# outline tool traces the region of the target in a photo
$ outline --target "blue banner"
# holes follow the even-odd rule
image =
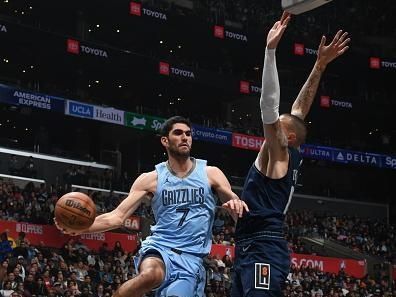
[[[227,131],[223,130],[215,129],[210,128],[196,125],[192,125],[192,135],[194,140],[200,140],[212,142],[220,144],[229,145],[233,144],[232,143],[232,132]]]
[[[0,84],[0,102],[12,105],[21,106],[31,107],[41,109],[52,111],[60,112],[64,113],[64,99],[57,97],[51,96],[30,91],[27,91],[10,87],[2,84]]]
[[[355,164],[368,166],[372,166],[382,168],[387,168],[396,169],[396,157],[370,153],[354,151],[340,149],[336,148],[319,146],[310,145],[304,144],[306,145],[301,146],[301,153],[304,157],[313,159],[324,160],[341,163],[350,164]]]
[[[65,114],[78,117],[94,119],[94,107],[93,105],[83,104],[79,102],[75,101],[67,100]]]

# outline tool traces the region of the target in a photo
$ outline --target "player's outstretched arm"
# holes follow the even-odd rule
[[[117,208],[110,212],[100,215],[96,217],[94,222],[88,229],[80,231],[77,233],[66,230],[60,230],[67,234],[74,235],[89,233],[104,232],[121,227],[126,219],[133,214],[134,211],[138,208],[145,196],[154,190],[156,186],[157,176],[155,171],[147,173],[144,173],[137,178],[133,184],[130,191],[128,196],[119,204]]]
[[[334,37],[331,43],[326,46],[326,38],[327,37],[323,36],[319,45],[317,59],[313,68],[307,80],[303,86],[292,107],[291,113],[296,116],[304,120],[309,112],[311,106],[317,91],[321,77],[326,68],[328,64],[336,58],[344,53],[349,47],[350,38],[347,38],[349,33],[339,30]]]
[[[238,196],[232,191],[231,186],[228,180],[224,174],[219,168],[211,166],[207,166],[207,171],[209,182],[211,186],[215,191],[218,196],[223,203],[222,207],[226,208],[230,213],[235,220],[238,217],[242,217],[244,211],[249,211],[248,207],[244,201],[240,200]]]

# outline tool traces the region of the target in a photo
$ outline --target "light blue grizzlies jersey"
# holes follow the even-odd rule
[[[158,176],[157,181],[157,189],[152,200],[152,207],[156,222],[151,228],[152,235],[146,239],[147,244],[151,242],[167,248],[174,248],[184,252],[199,256],[203,256],[209,253],[211,248],[212,234],[212,228],[216,204],[215,198],[210,187],[206,171],[206,160],[192,159],[195,163],[195,167],[191,173],[184,178],[180,178],[174,175],[169,171],[165,162],[155,165]]]

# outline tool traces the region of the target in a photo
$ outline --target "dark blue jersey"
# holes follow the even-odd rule
[[[282,232],[285,216],[291,201],[298,174],[298,170],[302,160],[298,150],[294,148],[289,148],[289,159],[288,170],[285,176],[279,179],[273,179],[266,176],[258,170],[254,164],[251,166],[245,182],[241,198],[248,206],[250,211],[244,214],[242,218],[239,218],[236,229],[237,239],[241,239],[260,232]]]

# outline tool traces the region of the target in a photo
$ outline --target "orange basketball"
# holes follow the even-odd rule
[[[71,192],[62,196],[57,202],[55,206],[55,216],[57,223],[61,228],[66,229],[72,231],[79,231],[84,230],[91,226],[95,220],[96,214],[96,208],[95,204],[90,197],[83,193],[79,192]]]

